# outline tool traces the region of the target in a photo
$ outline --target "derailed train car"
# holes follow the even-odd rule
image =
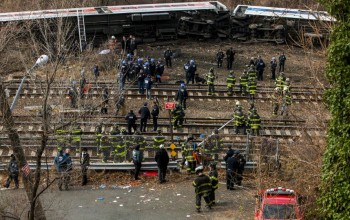
[[[202,38],[228,38],[247,41],[272,41],[278,43],[283,43],[290,39],[297,41],[305,37],[314,38],[327,39],[330,30],[329,26],[335,20],[325,12],[319,12],[295,9],[278,8],[255,6],[239,5],[232,11],[223,4],[217,1],[207,1],[205,2],[195,2],[129,5],[93,7],[51,10],[4,13],[0,13],[0,22],[4,23],[12,21],[18,21],[44,19],[49,19],[54,20],[58,18],[64,18],[76,23],[77,31],[77,36],[81,42],[91,39],[97,40],[102,40],[111,35],[127,35],[131,34],[145,40],[168,39],[174,39],[180,36],[194,36]]]

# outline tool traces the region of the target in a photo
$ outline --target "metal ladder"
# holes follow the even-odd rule
[[[78,28],[79,38],[79,42],[80,50],[82,53],[83,49],[83,45],[86,44],[86,39],[85,24],[84,17],[81,9],[78,9],[77,12]]]

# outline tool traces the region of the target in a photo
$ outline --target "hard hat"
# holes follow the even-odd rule
[[[131,58],[131,54],[129,52],[127,55],[128,58]]]
[[[196,62],[194,60],[190,60],[190,63],[193,64]]]
[[[111,36],[111,39],[115,39],[115,36]]]
[[[234,74],[234,71],[232,70],[228,73],[230,74]]]
[[[196,168],[195,171],[196,173],[203,172],[203,166],[200,166]]]
[[[236,103],[236,106],[240,106],[241,105],[239,101],[236,101],[235,105]]]
[[[182,82],[180,86],[182,87],[185,87],[185,84],[183,83]]]
[[[286,81],[290,81],[290,79],[288,78],[286,78]]]
[[[254,67],[253,63],[252,65],[251,63],[250,67]]]
[[[128,64],[127,63],[126,60],[123,60],[122,63],[124,65]]]
[[[284,86],[283,91],[288,91],[288,87],[286,86]]]
[[[163,147],[164,149],[164,145],[162,143],[159,147],[162,149]]]
[[[253,57],[251,57],[251,60],[256,59]]]
[[[209,71],[212,72],[215,70],[212,68],[211,67]]]
[[[272,60],[276,60],[276,58],[274,57],[272,57]]]

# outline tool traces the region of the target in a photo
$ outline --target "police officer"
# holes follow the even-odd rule
[[[159,129],[158,127],[157,134],[153,139],[153,148],[155,149],[159,149],[162,144],[164,145],[166,140],[164,136],[163,136],[160,128]]]
[[[246,131],[245,122],[245,117],[242,111],[242,108],[238,108],[238,109],[234,114],[234,119],[235,133],[238,134],[240,129],[242,128],[243,130],[244,135],[246,133],[245,129]]]
[[[88,167],[90,164],[90,156],[88,152],[87,153],[87,148],[83,148],[80,157],[81,170],[82,176],[82,181],[81,185],[83,186],[87,184],[88,180],[87,175]]]
[[[232,157],[234,153],[234,149],[233,151],[232,146],[229,146],[228,148],[228,152],[227,150],[226,154],[223,159],[224,159],[224,160],[227,164],[227,160],[231,157]]]
[[[215,91],[214,84],[215,79],[214,70],[212,67],[209,71],[209,72],[206,76],[208,88],[208,95],[214,95]]]
[[[179,87],[178,91],[175,96],[175,100],[181,105],[184,110],[186,110],[186,101],[188,97],[188,93],[186,88],[185,87],[184,83],[181,83],[180,88]]]
[[[279,72],[284,72],[285,60],[286,62],[286,55],[285,57],[284,52],[282,52],[279,57]]]
[[[173,54],[173,52],[169,49],[171,48],[167,48],[166,52],[165,50],[164,52],[164,56],[166,63],[167,68],[171,68],[172,66],[172,59],[171,61]]]
[[[242,96],[245,96],[246,94],[247,85],[248,81],[248,75],[246,71],[244,71],[242,75],[240,77],[240,92]]]
[[[188,71],[190,66],[190,61],[187,61],[187,63],[185,63],[183,68],[185,72],[186,83],[187,82],[188,84],[189,79],[189,75]]]
[[[227,160],[226,167],[227,165],[226,174],[226,185],[228,190],[234,190],[234,185],[235,179],[237,175],[239,167],[239,161],[237,157],[238,152],[234,152],[234,155]]]
[[[185,114],[185,112],[183,110],[181,105],[177,104],[176,103],[176,107],[172,110],[171,115],[172,113],[172,120],[174,129],[180,128],[182,127]]]
[[[81,143],[81,137],[83,132],[82,131],[81,127],[79,125],[75,125],[77,126],[74,126],[71,132],[72,141],[72,145],[74,145],[76,153],[80,153]]]
[[[151,99],[151,91],[153,83],[152,78],[151,80],[151,75],[148,74],[146,78],[144,79],[144,83],[146,91],[146,97],[147,99]]]
[[[230,96],[234,95],[233,94],[233,88],[236,82],[236,79],[234,75],[234,72],[231,70],[229,73],[229,74],[226,80],[227,88],[227,94]]]
[[[5,184],[4,185],[5,188],[9,188],[10,184],[12,181],[13,180],[15,184],[15,189],[18,189],[19,185],[18,177],[19,173],[19,168],[15,157],[14,154],[11,154],[10,159],[8,166],[8,175],[9,175],[7,179]]]
[[[164,72],[164,66],[161,62],[160,60],[157,62],[155,76],[156,74],[156,82],[162,83],[161,82],[161,78]]]
[[[219,49],[219,51],[216,55],[217,64],[217,68],[223,67],[222,66],[223,60],[225,55],[224,54],[222,50],[223,49]]]
[[[128,129],[128,134],[130,135],[132,134],[131,129],[133,129],[134,133],[137,129],[136,128],[136,123],[137,117],[134,113],[133,110],[129,110],[131,111],[126,115],[125,120],[127,121]]]
[[[271,79],[274,80],[276,79],[276,74],[277,62],[275,57],[272,57],[271,62],[270,60],[271,74]]]
[[[196,199],[196,211],[199,212],[201,211],[201,201],[202,197],[203,197],[206,203],[206,207],[207,205],[208,209],[211,209],[211,205],[210,194],[212,191],[212,187],[210,178],[203,173],[203,167],[201,166],[196,168],[195,172],[197,176],[197,178],[193,181],[192,185],[195,187]]]
[[[197,66],[194,60],[191,60],[190,63],[187,73],[187,84],[189,84],[189,81],[192,81],[192,84],[194,84],[194,80],[195,74],[197,70]]]
[[[156,131],[158,127],[158,122],[157,124],[159,113],[159,109],[158,105],[156,101],[152,102],[155,104],[153,105],[151,113],[153,121],[153,131]]]
[[[239,164],[237,171],[237,173],[236,182],[238,186],[242,186],[241,185],[243,178],[244,166],[245,168],[246,161],[243,155],[242,156],[238,150],[237,152],[237,157]]]
[[[210,197],[211,205],[215,205],[216,204],[215,199],[215,190],[219,189],[218,188],[218,173],[216,167],[216,162],[211,162],[209,165],[210,170],[208,175],[211,181],[212,189],[211,194],[210,192]]]
[[[140,121],[141,119],[140,126],[140,132],[146,132],[148,118],[149,120],[151,117],[150,111],[147,106],[148,104],[146,101],[143,106],[143,107],[140,108],[138,113],[140,114]]]
[[[259,81],[263,81],[263,71],[264,73],[265,64],[260,55],[259,55],[257,60],[256,61],[255,66],[258,73],[258,77],[257,78]]]
[[[227,68],[228,70],[232,69],[234,60],[235,52],[234,52],[232,47],[226,51],[227,63]]]

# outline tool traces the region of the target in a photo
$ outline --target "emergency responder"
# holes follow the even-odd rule
[[[62,184],[65,183],[66,179],[66,157],[64,154],[63,150],[59,150],[58,153],[58,154],[54,159],[54,164],[57,172],[58,180],[58,185],[60,192],[62,189]]]
[[[83,132],[82,131],[81,127],[79,125],[75,125],[77,126],[74,126],[71,132],[72,142],[72,144],[75,148],[76,153],[80,153],[81,143],[81,137]]]
[[[210,170],[208,175],[211,181],[212,189],[211,194],[210,192],[210,197],[211,205],[215,205],[216,204],[215,197],[215,190],[219,189],[218,188],[218,173],[216,167],[216,162],[211,162],[209,166]]]
[[[246,91],[248,80],[248,74],[245,70],[242,75],[240,77],[240,92],[242,96],[245,96],[246,95]]]
[[[67,137],[69,133],[69,132],[62,127],[62,128],[57,129],[55,132],[56,139],[57,143],[57,149],[58,151],[61,150],[66,147],[67,141]]]
[[[151,116],[149,108],[147,107],[148,103],[146,101],[143,106],[143,107],[140,108],[138,113],[140,114],[140,132],[146,132],[147,125],[147,121],[152,118],[151,117]]]
[[[233,88],[236,82],[236,79],[234,75],[234,72],[231,70],[229,73],[229,74],[226,80],[227,88],[227,94],[230,96],[234,95],[233,94]]]
[[[127,149],[125,141],[127,133],[126,129],[124,128],[122,128],[120,134],[116,135],[113,137],[115,145],[113,143],[114,151],[114,156],[113,161],[115,162],[119,162],[119,163],[123,162],[126,158],[127,153]]]
[[[82,181],[81,185],[83,186],[87,184],[88,180],[87,175],[88,167],[90,164],[90,156],[88,152],[87,153],[87,148],[83,148],[82,151],[80,158],[81,169],[82,177]]]
[[[244,166],[245,168],[246,161],[243,155],[238,151],[237,153],[237,157],[239,165],[237,171],[237,173],[236,182],[238,186],[242,186],[241,185],[243,178]]]
[[[175,108],[171,111],[173,126],[174,129],[181,128],[183,124],[185,113],[183,110],[181,105],[177,104],[176,104]]]
[[[279,72],[284,72],[285,60],[286,62],[286,55],[285,57],[284,52],[282,52],[279,57]]]
[[[256,61],[255,66],[258,73],[257,76],[257,80],[262,81],[263,81],[263,73],[265,68],[265,64],[260,55],[259,55],[257,60]]]
[[[251,135],[260,135],[261,121],[261,119],[255,108],[254,108],[251,115],[249,115],[248,120],[248,124],[250,129]]]
[[[193,134],[189,134],[186,139],[186,141],[181,144],[181,148],[182,158],[181,167],[183,170],[186,161],[187,151],[191,148],[188,146],[192,146],[192,142],[194,139]]]
[[[226,185],[228,190],[234,190],[234,184],[236,176],[238,172],[239,166],[239,161],[237,157],[237,153],[239,152],[234,152],[234,155],[227,160],[226,167]]]
[[[255,96],[257,88],[257,83],[255,79],[252,79],[248,81],[247,85],[247,89],[249,93],[249,99],[252,101],[254,101]]]
[[[257,71],[255,69],[254,65],[250,65],[247,70],[248,77],[248,81],[252,80],[256,80],[257,78]]]
[[[156,82],[162,83],[161,82],[161,78],[164,72],[164,66],[159,59],[157,62],[155,74],[156,76]]]
[[[171,48],[167,48],[166,52],[165,50],[164,52],[164,56],[167,68],[171,68],[172,66],[172,59],[171,61],[173,54],[173,52],[169,49]]]
[[[213,96],[215,92],[214,83],[215,79],[214,70],[212,67],[209,71],[209,72],[206,76],[207,83],[208,87],[208,95],[212,96],[212,94]]]
[[[226,154],[223,159],[224,159],[224,160],[227,164],[227,160],[231,157],[232,157],[234,153],[234,149],[233,151],[232,146],[228,146],[228,152],[227,150]]]
[[[250,104],[250,106],[248,110],[248,118],[251,114],[252,116],[253,110],[254,108],[255,110],[255,105],[253,101],[251,101]]]
[[[194,83],[194,78],[197,70],[197,66],[194,60],[191,60],[190,63],[187,73],[186,80],[187,78],[186,82],[187,80],[186,84],[190,84],[189,83],[191,80],[193,85]]]
[[[159,107],[157,103],[157,101],[152,102],[154,103],[151,113],[153,121],[153,131],[156,131],[158,127],[158,122],[157,124],[159,113]]]
[[[193,174],[195,173],[196,165],[197,165],[196,161],[194,157],[195,151],[197,147],[197,144],[191,141],[185,146],[187,147],[186,152],[187,169],[187,174]]]
[[[181,83],[180,88],[179,87],[178,91],[175,96],[175,100],[181,105],[184,110],[186,110],[186,101],[188,97],[188,93],[184,83]]]
[[[282,92],[283,90],[283,85],[285,84],[286,78],[284,74],[284,72],[280,72],[280,73],[275,82],[276,89],[277,87],[279,91]]]
[[[287,77],[283,85],[283,91],[286,91],[291,92],[290,83],[290,79],[288,78]]]
[[[132,128],[134,133],[137,129],[135,128],[137,127],[136,124],[137,117],[133,112],[133,110],[129,110],[131,111],[125,116],[125,120],[127,121],[128,130],[128,134],[131,135],[132,133]]]
[[[110,136],[109,135],[109,140],[113,149],[112,153],[113,157],[113,161],[115,162],[115,157],[116,159],[115,155],[118,143],[119,143],[118,140],[122,138],[119,136],[120,132],[119,126],[118,123],[115,123],[112,128],[112,129],[109,134]]]
[[[292,98],[291,93],[288,88],[288,87],[285,86],[284,88],[282,102],[283,100],[281,111],[281,115],[284,115],[284,113],[287,117],[288,115],[288,108],[292,103]]]
[[[272,115],[275,116],[277,116],[281,100],[281,95],[279,90],[280,89],[276,87],[274,91],[274,92],[271,97],[272,97],[273,109]]]
[[[238,108],[238,109],[234,114],[234,122],[235,132],[236,134],[240,133],[239,130],[242,129],[243,129],[243,133],[246,134],[245,117],[242,111],[242,108]]]
[[[223,67],[222,66],[223,60],[225,55],[224,54],[222,50],[223,49],[219,49],[218,53],[216,55],[217,64],[217,68]]]
[[[234,59],[235,53],[236,52],[234,52],[232,47],[226,51],[227,65],[227,69],[230,70],[233,68],[233,64],[235,57]]]
[[[238,101],[236,101],[235,104],[234,112],[239,111],[237,110],[242,109],[242,106],[240,102]]]
[[[77,108],[77,94],[73,88],[71,87],[70,87],[68,92],[68,96],[71,102],[70,106],[72,107],[70,108]]]
[[[201,201],[202,197],[203,197],[206,203],[207,208],[210,209],[211,209],[211,205],[210,194],[212,191],[212,187],[210,178],[203,173],[203,168],[204,167],[200,166],[196,168],[195,172],[197,176],[197,178],[193,181],[192,185],[195,187],[196,199],[196,211],[199,212],[201,211]]]
[[[107,163],[108,157],[109,159],[110,151],[110,147],[111,149],[109,138],[108,140],[108,136],[104,135],[103,134],[101,141],[101,147],[100,147],[102,155],[102,161],[103,163]]]
[[[164,147],[164,145],[160,145],[160,149],[158,149],[155,155],[155,160],[157,163],[158,171],[159,183],[161,184],[166,182],[166,176],[167,168],[169,161],[169,157],[168,153]]]
[[[223,145],[223,141],[220,136],[219,134],[219,130],[216,128],[215,128],[212,134],[208,138],[208,144],[206,145],[207,149],[207,152],[214,156],[214,160],[217,161],[218,161],[218,154]]]
[[[190,61],[187,61],[187,63],[185,63],[183,68],[185,72],[185,73],[186,83],[189,75],[188,71],[190,66]]]
[[[15,185],[15,189],[18,189],[19,185],[18,177],[19,173],[19,168],[15,157],[14,154],[11,154],[10,159],[8,166],[8,177],[5,184],[4,185],[5,188],[9,188],[10,184],[12,181],[13,180]]]
[[[140,151],[144,151],[147,145],[147,143],[145,139],[142,135],[141,132],[137,131],[134,134],[132,142],[132,145],[140,145]]]
[[[277,66],[277,61],[275,57],[272,57],[271,62],[270,60],[271,75],[271,79],[274,80],[276,79],[276,73],[275,75]]]
[[[153,139],[153,148],[155,149],[159,149],[161,144],[163,144],[164,145],[166,140],[164,136],[163,136],[160,128],[158,128],[157,133],[157,134]]]
[[[135,167],[134,179],[136,180],[140,180],[138,176],[139,176],[139,173],[141,169],[143,158],[143,153],[144,152],[140,151],[140,146],[138,145],[136,145],[133,150],[132,155],[133,162]]]
[[[100,124],[95,127],[96,140],[97,148],[97,156],[101,155],[100,154],[101,143],[102,135],[102,126],[103,126],[101,122]]]

